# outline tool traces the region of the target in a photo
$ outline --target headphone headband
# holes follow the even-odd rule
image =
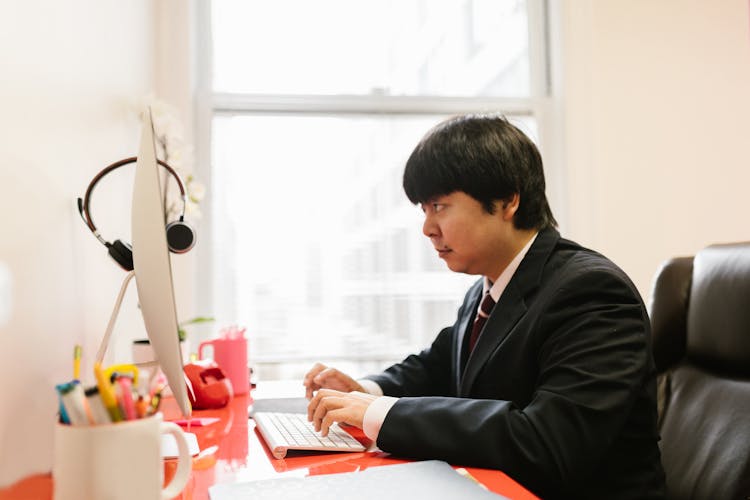
[[[83,200],[78,197],[78,208],[81,216],[86,224],[92,232],[103,244],[107,245],[106,241],[102,239],[94,223],[89,210],[89,202],[94,188],[101,179],[112,171],[123,166],[137,161],[137,157],[129,157],[116,162],[106,167],[101,171],[92,179],[87,188]],[[179,187],[182,203],[182,209],[179,220],[183,221],[186,207],[186,192],[182,181],[178,173],[164,161],[157,159],[158,164],[165,168],[175,179]]]
[[[82,219],[92,233],[108,250],[109,255],[124,269],[128,271],[133,270],[132,245],[118,239],[110,243],[101,237],[90,214],[89,207],[91,195],[97,183],[105,176],[113,170],[120,167],[137,161],[137,157],[130,157],[114,163],[106,167],[96,175],[88,185],[83,199],[77,198],[78,209]],[[158,164],[165,168],[175,179],[179,187],[182,201],[182,210],[178,221],[169,222],[166,227],[167,246],[172,253],[184,253],[190,250],[195,244],[195,231],[184,219],[187,201],[185,187],[177,172],[165,162],[157,159]]]

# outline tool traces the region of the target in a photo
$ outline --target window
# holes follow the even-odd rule
[[[248,327],[251,362],[259,379],[298,378],[318,359],[359,375],[376,370],[428,345],[442,327],[452,324],[466,289],[477,277],[452,274],[438,258],[421,231],[422,213],[407,200],[400,187],[403,164],[422,135],[437,122],[455,113],[501,111],[538,141],[545,128],[541,116],[546,100],[543,5],[537,1],[509,0],[393,1],[213,0],[203,34],[213,48],[205,54],[210,66],[210,161],[208,209],[202,228],[211,232],[200,257],[201,302],[211,304],[219,324],[235,322]]]

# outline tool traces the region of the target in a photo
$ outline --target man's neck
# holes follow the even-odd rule
[[[538,229],[530,229],[528,230],[514,230],[513,234],[514,236],[511,240],[505,261],[495,276],[485,276],[490,283],[494,283],[513,262],[516,268],[519,262],[514,262],[517,256],[525,249],[529,243],[538,233]]]

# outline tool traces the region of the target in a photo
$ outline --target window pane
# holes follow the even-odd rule
[[[400,186],[405,160],[424,133],[442,118],[438,116],[359,117],[216,115],[213,124],[213,195],[206,200],[213,203],[214,296],[219,323],[236,322],[248,326],[251,355],[262,379],[300,377],[313,360],[327,360],[342,368],[349,366],[353,374],[363,374],[428,345],[442,327],[452,324],[464,292],[478,278],[450,272],[421,233],[423,217],[420,209],[409,203]]]
[[[521,97],[529,95],[528,30],[526,2],[522,0],[449,0],[437,2],[424,0],[321,0],[313,2],[306,0],[214,0],[212,4],[214,79],[214,90],[218,92],[333,95],[348,94]]]

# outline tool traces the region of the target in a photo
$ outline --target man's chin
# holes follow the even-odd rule
[[[467,272],[464,266],[460,263],[447,259],[443,259],[448,269],[454,272],[461,273],[465,273]]]
[[[452,272],[475,276],[481,275],[481,272],[471,271],[466,264],[454,261],[451,261],[444,259],[446,265]]]

